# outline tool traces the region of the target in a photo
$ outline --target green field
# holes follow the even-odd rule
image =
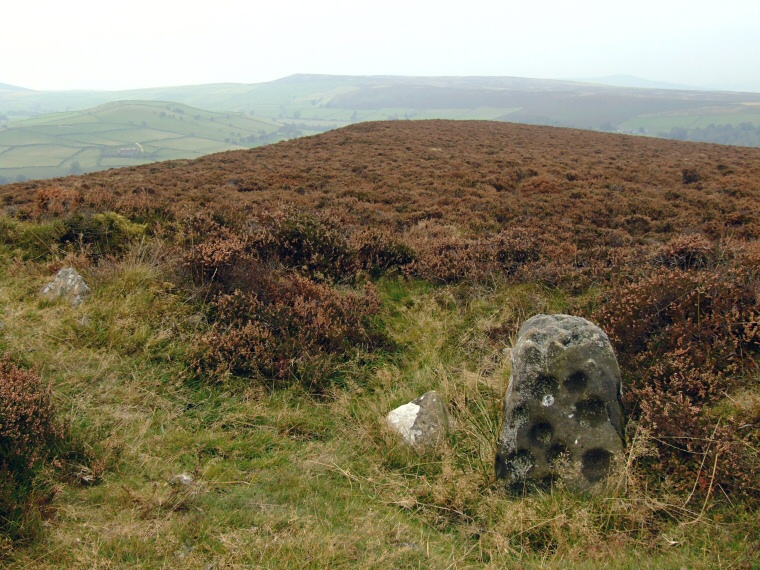
[[[673,128],[706,128],[711,125],[738,125],[742,123],[751,123],[760,127],[760,106],[741,105],[735,108],[699,109],[690,110],[683,112],[674,112],[640,116],[625,122],[620,125],[621,130],[640,130],[642,127],[653,133],[667,131]]]
[[[168,158],[190,158],[209,153],[255,146],[261,138],[275,134],[281,125],[273,121],[246,116],[236,113],[215,113],[175,103],[126,101],[106,104],[86,111],[58,113],[10,123],[0,133],[0,178],[6,181],[66,175],[76,171],[86,172],[109,168],[137,165]]]

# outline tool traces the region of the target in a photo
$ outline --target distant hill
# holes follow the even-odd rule
[[[171,102],[123,101],[105,104],[89,110],[53,114],[9,123],[6,128],[0,130],[0,181],[6,182],[35,178],[45,178],[147,163],[176,158],[191,158],[215,152],[256,146],[282,139],[279,124],[269,120],[231,113],[215,113]]]
[[[0,133],[0,175],[6,179],[58,176],[70,169],[94,170],[152,160],[193,157],[203,153],[314,134],[364,121],[429,119],[486,120],[569,127],[747,146],[760,146],[760,94],[692,90],[621,75],[595,80],[595,83],[511,77],[440,77],[350,76],[299,74],[268,82],[255,84],[227,83],[153,88],[124,91],[73,91],[51,92],[18,89],[0,90],[0,124],[16,134]],[[153,144],[157,139],[145,139],[143,121],[153,128],[151,116],[184,105],[191,107],[190,116],[209,114],[204,124],[215,122],[210,118],[215,112],[222,123],[230,117],[245,117],[249,120],[239,128],[232,124],[206,133],[200,124],[188,131],[187,116],[181,116],[173,123],[161,122],[171,135],[203,139],[197,144],[188,142],[183,156],[178,149]],[[104,128],[119,131],[119,135],[101,140],[93,137],[92,110],[117,101],[145,102],[139,113],[149,113],[142,118],[120,106],[120,111],[110,111]],[[115,161],[111,147],[138,142],[153,149],[126,163]],[[38,130],[58,124],[65,119],[66,136],[59,130]],[[16,139],[20,129],[34,137]],[[78,148],[83,154],[75,157],[71,149]],[[47,113],[67,113],[47,118]],[[158,112],[150,105],[164,106]]]
[[[334,127],[358,121],[392,118],[460,118],[507,119],[524,122],[595,129],[606,123],[617,129],[624,122],[640,120],[664,113],[699,113],[713,117],[747,103],[760,104],[760,94],[697,91],[626,76],[616,76],[595,80],[591,83],[510,77],[445,77],[345,76],[298,74],[270,82],[255,84],[238,84],[232,83],[169,87],[110,92],[104,91],[24,92],[0,93],[0,111],[13,111],[17,116],[25,110],[30,114],[79,110],[116,100],[150,100],[171,101],[217,112],[243,112],[278,120],[302,121],[307,128],[317,123]]]
[[[4,91],[15,92],[22,91],[29,92],[30,90],[25,88],[7,84],[3,83],[0,83],[0,91]]]
[[[620,87],[651,89],[687,90],[696,91],[701,90],[693,86],[660,81],[655,81],[634,76],[628,75],[620,74],[608,76],[592,78],[578,78],[573,80],[581,82]]]

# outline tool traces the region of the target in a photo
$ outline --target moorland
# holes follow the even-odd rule
[[[0,371],[7,420],[1,429],[2,561],[9,567],[212,567],[651,568],[754,568],[760,562],[759,485],[760,403],[757,362],[760,345],[760,150],[502,122],[433,120],[369,122],[253,149],[1,187],[0,347],[5,355]],[[509,349],[522,322],[539,312],[580,314],[600,325],[611,337],[622,371],[628,449],[601,493],[587,496],[562,487],[512,494],[494,478],[494,455],[510,368]],[[434,450],[411,450],[384,426],[386,412],[433,388],[443,394],[454,420],[447,442]],[[79,307],[38,296],[60,267],[76,267],[94,290],[91,299]]]
[[[760,146],[760,95],[753,93],[718,92],[677,89],[629,87],[579,82],[505,77],[439,77],[298,75],[258,84],[217,84],[114,91],[34,91],[0,84],[0,183],[60,176],[176,158],[195,158],[200,154],[242,147],[254,147],[300,136],[311,135],[363,121],[440,119],[493,120],[568,127],[736,145]],[[151,148],[139,154],[137,144]],[[157,117],[157,110],[174,118]],[[121,151],[130,147],[137,152]]]

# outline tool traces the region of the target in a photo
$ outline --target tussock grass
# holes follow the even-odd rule
[[[208,568],[332,567],[529,568],[618,568],[739,568],[757,559],[757,514],[741,505],[722,505],[718,497],[685,503],[682,495],[654,495],[637,469],[637,460],[653,452],[647,434],[631,425],[633,446],[606,493],[591,498],[558,489],[521,498],[506,494],[493,478],[493,458],[502,400],[510,373],[509,347],[522,320],[536,311],[563,311],[568,301],[553,291],[533,286],[506,285],[437,287],[396,278],[380,281],[385,332],[402,348],[363,365],[361,360],[347,363],[341,373],[344,381],[316,399],[303,385],[275,389],[232,377],[221,384],[205,384],[186,371],[182,357],[203,320],[169,283],[165,269],[137,246],[127,258],[82,270],[94,289],[93,301],[75,309],[60,301],[40,301],[35,294],[51,273],[29,262],[15,262],[25,270],[2,273],[3,348],[36,363],[54,383],[57,399],[75,433],[98,458],[61,486],[43,539],[25,548],[9,549],[4,560],[9,568],[112,567],[156,568],[165,567]],[[384,424],[387,411],[432,388],[441,391],[450,405],[454,425],[446,445],[422,453],[407,447]],[[744,414],[754,415],[754,393],[742,399]],[[82,484],[85,474],[96,484]]]

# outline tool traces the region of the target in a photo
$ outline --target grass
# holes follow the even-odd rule
[[[730,113],[723,112],[705,113],[693,111],[689,113],[666,113],[649,116],[641,116],[628,120],[620,126],[621,130],[639,130],[643,127],[653,134],[661,132],[668,132],[673,128],[705,128],[711,125],[722,125],[726,124],[735,125],[748,122],[756,125],[760,123],[760,116],[759,112],[745,113]]]
[[[346,366],[343,386],[318,399],[296,386],[274,390],[238,377],[214,384],[197,378],[184,363],[195,333],[205,326],[195,301],[171,284],[159,242],[135,244],[123,260],[79,267],[93,289],[93,300],[80,307],[38,299],[37,291],[53,274],[60,261],[22,261],[6,248],[0,251],[0,347],[34,365],[53,383],[59,406],[75,434],[100,458],[94,484],[62,483],[42,540],[6,553],[6,568],[329,567],[527,568],[604,568],[614,559],[616,568],[739,568],[758,563],[757,513],[736,504],[732,507],[713,502],[676,508],[677,497],[650,496],[634,472],[624,472],[618,489],[591,499],[561,491],[518,499],[505,494],[493,481],[492,464],[501,403],[510,371],[506,352],[520,323],[534,312],[567,310],[567,299],[556,291],[532,285],[434,286],[424,282],[386,277],[379,285],[384,307],[383,325],[401,349]],[[444,393],[455,422],[448,444],[423,454],[408,449],[384,426],[383,416],[391,409],[432,388]],[[644,440],[630,454],[647,453]]]

